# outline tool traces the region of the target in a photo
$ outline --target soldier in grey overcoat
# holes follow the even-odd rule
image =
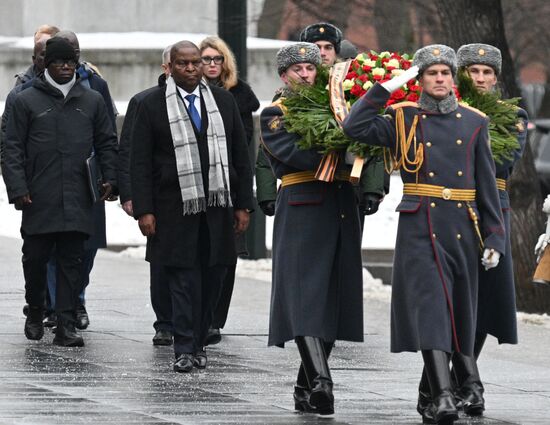
[[[363,143],[386,146],[401,172],[405,193],[397,209],[400,214],[393,268],[391,318],[391,351],[396,352],[421,350],[434,404],[422,414],[424,421],[431,423],[452,422],[459,417],[451,390],[448,354],[455,352],[473,355],[476,320],[478,266],[481,245],[483,254],[482,263],[487,268],[495,267],[505,250],[505,236],[495,177],[495,168],[488,141],[488,120],[480,111],[459,104],[452,89],[453,79],[457,69],[455,52],[445,45],[430,45],[416,52],[411,70],[381,85],[377,84],[353,107],[343,126],[345,134]],[[405,102],[391,106],[383,116],[378,114],[392,93],[417,74],[423,90],[419,103]]]
[[[499,343],[517,344],[517,331],[514,274],[510,238],[510,201],[506,187],[506,181],[511,174],[514,165],[521,157],[526,143],[528,115],[524,109],[517,108],[518,145],[511,159],[496,162],[496,176],[501,208],[506,232],[505,254],[497,266],[489,270],[479,267],[479,285],[477,323],[473,357],[459,353],[455,353],[452,360],[457,384],[456,394],[465,412],[471,415],[480,415],[484,409],[483,388],[476,362],[488,334],[495,336]],[[461,46],[457,52],[458,66],[468,72],[478,90],[488,92],[495,89],[502,62],[501,53],[498,48],[485,44],[475,43]]]
[[[349,167],[345,166],[337,170],[335,180],[329,183],[314,179],[314,174],[323,156],[315,150],[300,150],[296,144],[300,136],[287,132],[284,126],[284,98],[265,108],[261,115],[262,142],[275,175],[282,181],[277,198],[273,235],[273,280],[268,344],[282,346],[287,341],[295,339],[302,359],[294,395],[296,410],[326,415],[334,413],[331,376],[327,361],[335,339],[363,342],[362,279],[360,225],[353,187],[345,176],[349,176]],[[319,49],[312,43],[299,43],[282,48],[276,56],[281,79],[288,85],[290,81],[313,84],[316,74],[316,67],[321,61]]]

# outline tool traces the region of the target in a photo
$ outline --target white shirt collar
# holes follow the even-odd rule
[[[179,86],[177,86],[177,88],[181,95],[184,100],[186,95],[193,94],[197,96],[197,98],[200,98],[200,89],[198,84],[194,91],[190,93],[185,90]]]

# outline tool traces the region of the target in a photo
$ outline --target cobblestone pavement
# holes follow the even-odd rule
[[[336,413],[334,419],[320,419],[313,415],[296,414],[293,409],[292,393],[299,357],[294,343],[284,349],[266,348],[270,285],[266,282],[238,278],[227,325],[221,343],[208,349],[209,364],[206,370],[189,374],[177,374],[171,371],[172,347],[155,347],[151,344],[153,315],[149,302],[148,269],[146,262],[102,251],[98,254],[87,296],[91,325],[83,334],[86,346],[82,348],[64,348],[51,345],[53,336],[49,330],[39,342],[26,340],[23,333],[24,317],[22,313],[24,298],[19,239],[0,238],[0,424],[191,424],[359,424],[422,423],[415,410],[417,385],[421,369],[420,354],[389,354],[389,305],[386,299],[372,298],[365,300],[365,344],[338,343],[330,360],[335,387]],[[550,329],[547,324],[527,323],[519,323],[521,344],[517,346],[498,346],[494,340],[489,341],[480,361],[480,367],[486,390],[487,411],[484,417],[475,419],[463,417],[457,424],[550,424]]]

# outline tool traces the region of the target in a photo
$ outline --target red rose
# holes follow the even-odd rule
[[[395,69],[396,69],[395,67],[391,66],[387,66],[386,69],[389,73],[390,72]]]
[[[363,65],[362,68],[364,72],[370,72],[372,69],[373,68],[367,65]]]
[[[401,64],[401,68],[404,70],[408,70],[411,66],[411,62],[409,61],[402,61]]]
[[[390,98],[386,103],[385,107],[386,105],[386,107],[391,105],[395,103],[396,103],[396,101]]]
[[[359,80],[364,83],[365,82],[368,80],[368,76],[367,74],[363,74],[359,76],[358,79]]]
[[[413,102],[416,102],[419,98],[419,97],[417,93],[410,93],[406,96],[406,100]]]
[[[404,90],[400,88],[393,92],[391,96],[391,99],[393,99],[397,101],[399,101],[405,98],[406,94]]]
[[[362,86],[355,84],[351,89],[350,91],[351,95],[357,96],[358,98],[361,94],[362,88]]]
[[[372,78],[377,81],[379,81],[383,79],[383,76],[377,75],[373,75]]]
[[[352,71],[350,72],[348,72],[347,76],[346,74],[346,79],[354,79],[358,77],[358,74],[356,72]]]

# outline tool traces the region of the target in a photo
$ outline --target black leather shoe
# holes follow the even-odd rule
[[[461,388],[457,393],[457,407],[464,410],[467,415],[474,416],[478,416],[482,415],[485,408],[485,402],[483,396],[483,387],[480,385],[475,383]]]
[[[80,347],[84,346],[84,342],[82,337],[77,334],[74,323],[58,318],[55,336],[53,340],[53,344],[55,345],[67,347]]]
[[[28,313],[25,323],[24,332],[27,339],[32,340],[39,340],[43,337],[44,333],[43,317],[44,313],[44,309],[41,307],[33,306],[29,306]]]
[[[316,409],[309,403],[310,390],[302,386],[296,385],[295,384],[293,397],[295,404],[295,410],[306,413],[317,413]]]
[[[207,356],[205,351],[204,349],[196,352],[194,356],[193,365],[198,369],[205,369],[207,364]]]
[[[221,341],[222,337],[221,336],[220,329],[218,328],[209,328],[206,340],[205,345],[213,345],[217,344]]]
[[[176,355],[176,359],[173,366],[173,371],[180,373],[188,373],[192,371],[193,367],[194,358],[192,354],[188,353],[184,353],[182,354]]]
[[[152,340],[154,346],[168,346],[172,345],[173,341],[173,333],[167,330],[162,329],[158,330],[157,330]]]
[[[76,325],[75,323],[76,328],[82,330],[86,329],[89,325],[90,323],[89,319],[88,314],[84,305],[82,304],[81,304],[77,307],[76,312]]]
[[[423,423],[451,425],[458,419],[458,413],[453,395],[450,391],[444,390],[439,396],[435,397],[433,401],[422,415]]]

